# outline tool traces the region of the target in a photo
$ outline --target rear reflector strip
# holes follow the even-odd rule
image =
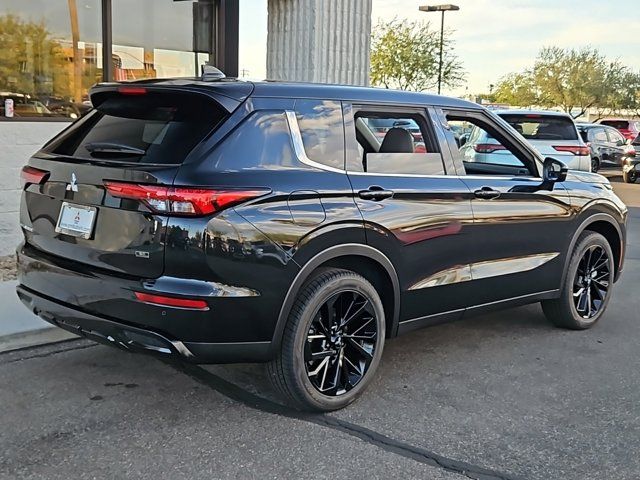
[[[40,184],[44,182],[49,175],[49,172],[38,169],[28,166],[24,166],[21,171],[20,175],[22,183],[23,188],[30,184]]]
[[[203,189],[199,188],[158,186],[106,181],[105,186],[110,195],[120,198],[137,200],[144,203],[155,213],[163,213],[175,216],[196,216],[209,215],[269,193],[270,189],[231,190]]]
[[[158,306],[178,308],[197,310],[205,311],[209,310],[208,304],[203,300],[189,299],[163,296],[139,292],[135,292],[135,295],[138,300],[145,303]]]
[[[585,156],[590,155],[590,151],[589,147],[576,145],[577,146],[570,146],[563,145],[559,146],[553,146],[554,149],[561,152],[566,152],[571,153],[577,156]]]

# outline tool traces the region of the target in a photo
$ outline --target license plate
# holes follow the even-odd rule
[[[82,238],[89,239],[92,235],[97,209],[93,207],[71,204],[67,202],[63,202],[55,231],[61,233]]]

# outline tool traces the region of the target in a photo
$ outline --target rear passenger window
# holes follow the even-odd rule
[[[355,114],[355,132],[363,172],[383,174],[402,174],[441,175],[445,174],[442,157],[431,138],[427,129],[426,119],[418,114],[409,113],[405,114],[400,113],[370,112],[362,111]]]
[[[333,168],[344,169],[344,129],[341,102],[335,101],[301,100],[297,100],[294,106],[306,155],[311,160]]]

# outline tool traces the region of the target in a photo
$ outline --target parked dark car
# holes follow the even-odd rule
[[[623,266],[627,210],[604,177],[586,172],[569,172],[559,160],[543,158],[503,120],[475,103],[438,96],[381,89],[265,82],[178,80],[100,84],[90,92],[94,109],[39,150],[24,167],[20,219],[25,241],[18,248],[19,278],[18,295],[29,308],[50,323],[105,344],[199,363],[267,361],[273,382],[296,408],[330,411],[350,404],[371,382],[381,357],[385,339],[422,327],[511,306],[541,302],[547,318],[560,327],[585,330],[602,318]],[[452,130],[469,123],[486,131],[518,160],[507,165],[463,161]],[[392,126],[381,140],[369,126],[372,119],[394,120],[395,125],[418,124],[426,152],[416,154],[412,132]]]
[[[604,125],[612,127],[616,129],[628,140],[634,140],[640,133],[640,121],[635,120],[619,119],[605,119],[600,121],[597,123]]]
[[[593,172],[597,172],[601,167],[621,167],[624,156],[630,150],[627,141],[617,129],[605,125],[597,124],[577,124],[578,130],[585,143],[589,146],[591,153],[591,168]]]

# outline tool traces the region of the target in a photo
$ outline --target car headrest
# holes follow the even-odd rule
[[[413,137],[410,132],[403,128],[394,127],[388,130],[386,133],[380,148],[379,153],[414,153],[414,146]]]

